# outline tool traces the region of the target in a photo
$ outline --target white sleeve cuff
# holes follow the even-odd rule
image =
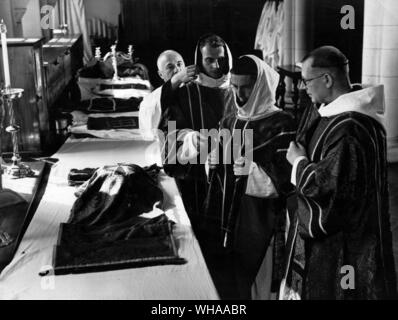
[[[198,156],[199,152],[198,151],[197,141],[196,137],[198,133],[194,131],[193,131],[186,133],[186,134],[183,140],[182,150],[181,155],[181,159],[184,161],[188,161]]]
[[[247,195],[260,198],[274,198],[278,197],[278,193],[271,179],[262,168],[257,165],[256,163],[252,162],[251,165],[247,183],[246,194]]]
[[[293,164],[292,172],[291,177],[291,183],[296,186],[297,182],[296,181],[296,177],[298,165],[302,160],[307,160],[307,157],[303,156],[297,157]]]

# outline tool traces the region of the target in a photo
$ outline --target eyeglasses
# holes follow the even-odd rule
[[[308,79],[306,79],[302,78],[302,82],[305,87],[307,87],[308,83],[312,81],[320,78],[326,75],[326,73],[325,73],[321,75],[320,76]]]

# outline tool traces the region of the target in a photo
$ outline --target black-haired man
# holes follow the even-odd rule
[[[220,148],[214,150],[210,158],[212,182],[206,203],[208,206],[205,217],[219,223],[208,223],[209,227],[216,225],[225,231],[223,245],[232,251],[235,264],[234,268],[239,292],[239,299],[271,299],[271,292],[277,290],[281,279],[282,257],[281,253],[284,245],[284,213],[286,209],[286,195],[294,189],[290,182],[289,172],[291,167],[284,157],[290,140],[295,134],[295,127],[293,119],[290,115],[276,107],[276,91],[279,81],[279,74],[258,57],[248,55],[239,58],[232,69],[231,84],[234,94],[233,109],[238,110],[224,118],[221,124],[221,130],[227,130],[232,134],[230,139],[220,139]],[[234,150],[240,150],[241,154],[227,155]],[[226,163],[227,157],[234,158],[231,164]]]
[[[200,133],[200,129],[218,129],[219,123],[225,112],[226,102],[233,97],[229,87],[230,71],[232,64],[232,57],[226,42],[218,36],[213,34],[208,34],[199,39],[195,54],[195,65],[190,66],[173,76],[163,87],[161,99],[162,117],[160,127],[167,135],[174,134],[178,137],[177,150],[184,150],[176,160],[181,163],[172,164],[167,157],[164,167],[167,173],[175,178],[183,199],[186,208],[195,227],[195,218],[200,219],[204,199],[206,195],[207,185],[207,178],[204,164],[199,162],[198,149],[205,150],[209,140]],[[176,131],[168,132],[168,125],[171,121],[175,121]],[[192,159],[196,159],[197,164],[193,164]],[[189,164],[180,164],[189,160]],[[170,149],[165,154],[169,155]],[[166,144],[166,148],[172,148]]]

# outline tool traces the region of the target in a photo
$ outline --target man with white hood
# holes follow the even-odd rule
[[[240,299],[269,299],[272,291],[277,292],[281,278],[282,251],[284,244],[284,235],[283,228],[287,194],[293,190],[289,174],[291,167],[285,158],[289,142],[295,135],[295,124],[292,116],[275,106],[276,100],[275,96],[280,77],[277,72],[260,59],[252,55],[239,57],[232,70],[231,85],[234,92],[233,109],[237,110],[222,121],[221,130],[227,129],[231,134],[231,138],[220,140],[220,150],[214,149],[210,157],[211,183],[206,201],[207,206],[205,211],[206,217],[209,221],[208,228],[218,219],[218,228],[224,231],[221,241],[225,247],[231,249],[235,264],[235,273]],[[242,150],[241,156],[235,155],[233,164],[226,164],[226,152],[233,152],[234,149]],[[239,131],[243,139],[236,139]],[[225,147],[232,144],[232,148]],[[250,130],[253,135],[247,134]],[[260,271],[261,276],[256,278]]]
[[[206,195],[207,185],[207,178],[204,164],[200,162],[198,149],[206,149],[208,144],[208,138],[200,134],[200,130],[218,129],[220,121],[224,115],[227,102],[232,96],[229,86],[230,82],[230,70],[232,66],[232,55],[225,41],[217,35],[207,34],[199,39],[195,53],[195,65],[187,67],[188,72],[181,71],[164,84],[161,96],[162,119],[159,128],[168,135],[177,135],[177,163],[171,163],[170,158],[166,159],[164,166],[166,173],[174,177],[182,196],[184,204],[194,226],[196,225],[195,220],[200,218],[204,199]],[[173,120],[175,124],[175,130],[170,133],[168,126]],[[169,155],[170,150],[164,153]],[[166,144],[166,148],[172,148]]]
[[[341,51],[334,47],[326,46],[316,49],[303,59],[302,79],[308,93],[314,104],[321,104],[319,111],[314,105],[305,111],[295,141],[291,143],[286,157],[293,166],[291,179],[296,188],[294,201],[289,202],[289,214],[290,226],[288,235],[286,269],[280,292],[280,299],[390,299],[396,296],[396,284],[389,213],[385,130],[380,117],[384,111],[384,96],[383,85],[365,88],[355,88],[350,84],[348,60]]]

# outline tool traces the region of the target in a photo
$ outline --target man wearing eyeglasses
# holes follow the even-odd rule
[[[380,116],[384,110],[384,86],[362,87],[352,86],[349,77],[349,67],[347,58],[337,48],[326,46],[315,50],[303,59],[302,76],[306,90],[314,105],[305,111],[295,141],[291,143],[286,157],[292,165],[292,182],[296,187],[295,197],[291,199],[288,212],[289,227],[287,241],[288,251],[285,279],[281,285],[280,299],[300,298],[305,299],[388,299],[396,297],[396,284],[394,263],[392,251],[392,238],[389,219],[385,130]],[[321,105],[318,111],[315,104]]]

